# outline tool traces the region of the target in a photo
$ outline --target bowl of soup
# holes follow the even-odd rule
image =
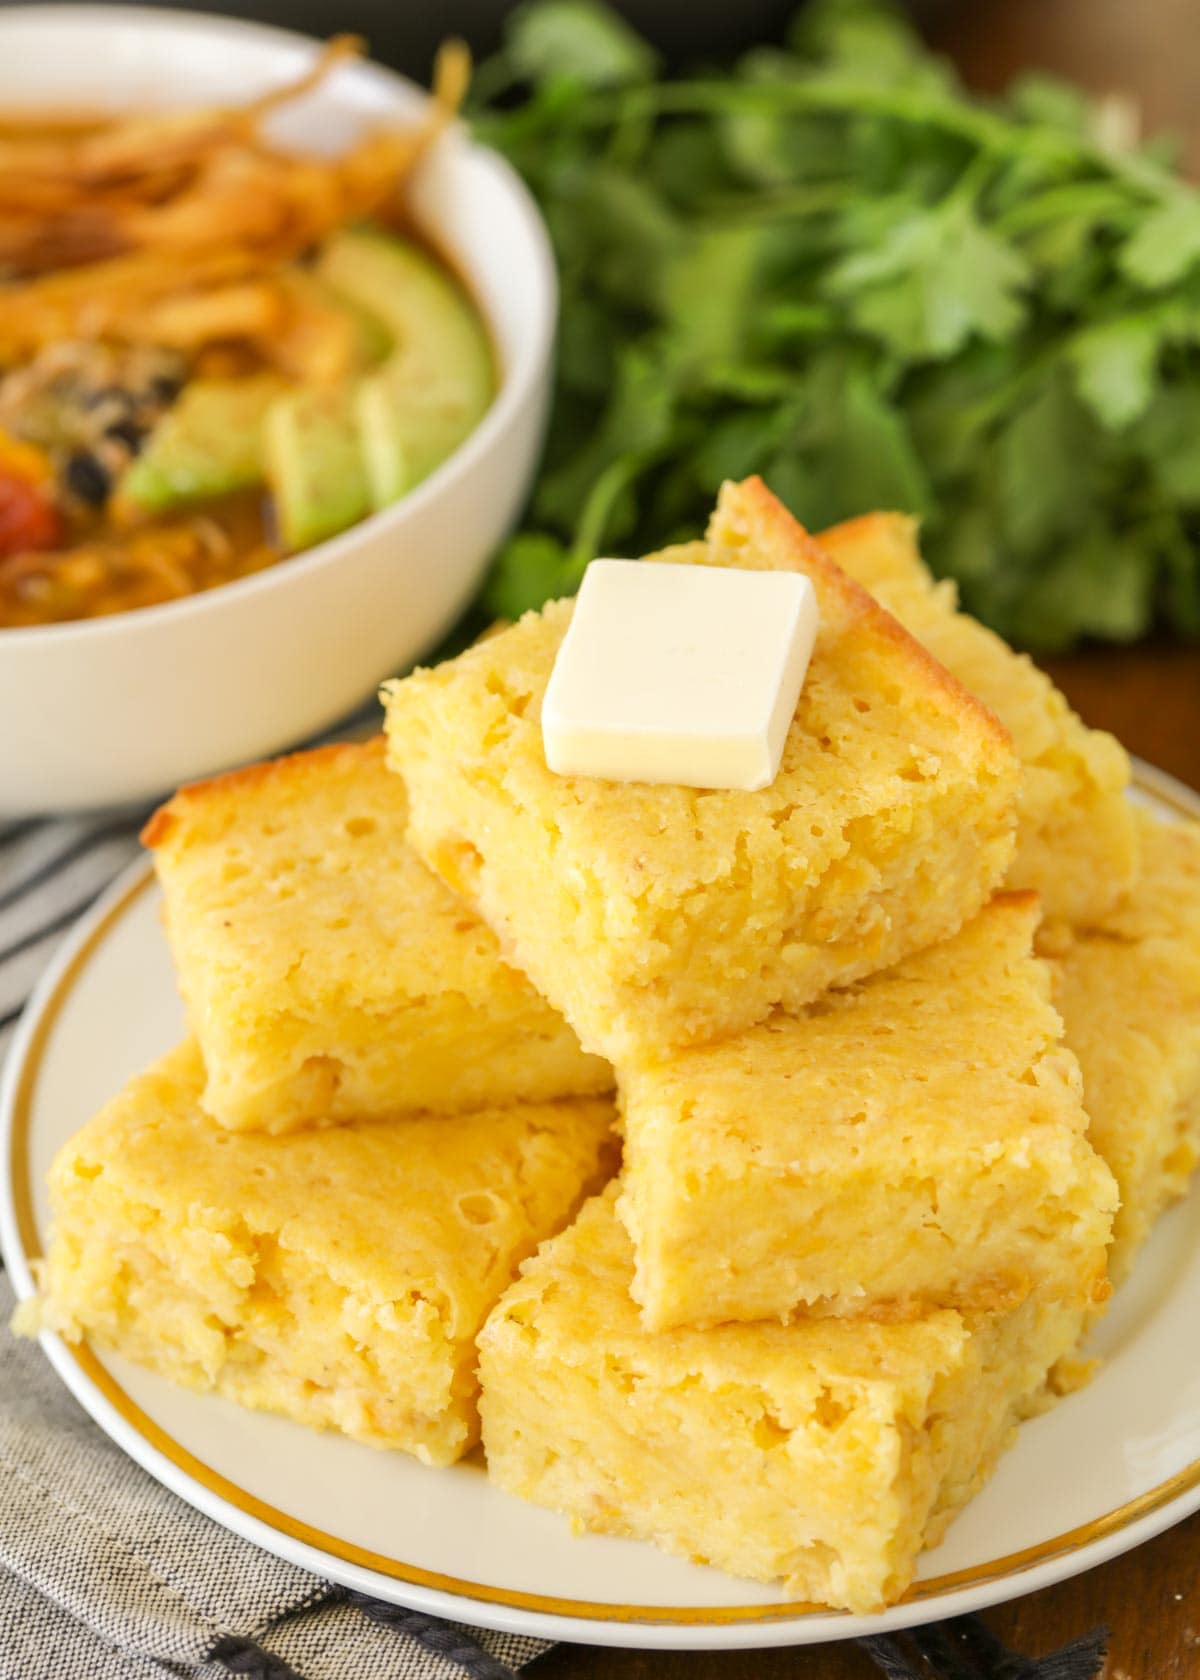
[[[0,776],[0,816],[125,804],[319,735],[438,642],[467,605],[526,495],[544,432],[556,307],[554,261],[537,209],[513,171],[452,121],[464,67],[448,54],[430,94],[348,49],[242,21],[139,8],[54,6],[0,10],[0,227]]]

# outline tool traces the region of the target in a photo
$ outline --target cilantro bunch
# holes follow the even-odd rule
[[[1126,110],[1038,77],[1019,84],[1001,106],[972,100],[893,9],[877,0],[817,0],[800,11],[784,48],[760,47],[728,69],[664,80],[653,50],[596,0],[533,0],[513,15],[503,52],[480,68],[474,120],[481,137],[507,155],[533,189],[552,232],[563,288],[559,362],[547,457],[524,528],[502,551],[488,585],[488,606],[508,616],[573,589],[596,552],[642,552],[700,531],[721,480],[758,471],[811,529],[875,507],[920,514],[934,570],[958,579],[965,604],[1015,643],[1061,650],[1083,636],[1127,641],[1163,621],[1185,635],[1200,632],[1200,196],[1173,171],[1165,148],[1133,144]]]

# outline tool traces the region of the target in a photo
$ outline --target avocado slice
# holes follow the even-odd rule
[[[298,265],[286,271],[286,284],[289,291],[302,305],[310,306],[322,314],[332,312],[344,318],[348,328],[347,336],[350,353],[350,362],[345,374],[369,372],[382,363],[392,348],[391,335],[377,318],[350,298],[338,292],[323,280],[309,267]]]
[[[315,264],[318,278],[382,323],[393,339],[393,349],[381,368],[360,381],[357,415],[373,507],[386,507],[420,482],[465,439],[489,406],[496,388],[491,345],[478,311],[449,275],[416,245],[372,230],[336,235]]]
[[[264,430],[266,470],[281,538],[289,550],[304,549],[349,527],[370,512],[372,503],[355,414],[354,387],[337,386],[328,388],[308,388],[277,399],[268,410]]]
[[[263,480],[263,427],[268,410],[287,386],[276,374],[262,374],[236,380],[198,380],[191,382],[149,435],[142,450],[124,474],[117,489],[121,500],[145,511],[155,512],[253,487]]]

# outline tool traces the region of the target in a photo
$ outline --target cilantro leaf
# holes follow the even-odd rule
[[[1121,642],[1133,640],[1143,632],[1151,614],[1157,569],[1153,555],[1140,546],[1130,534],[1116,532],[1097,521],[1090,525],[1070,546],[1058,552],[1051,563],[1030,580],[1021,600],[1015,621],[1020,640],[1027,646],[1046,651],[1059,651],[1081,633]]]
[[[1048,552],[1086,523],[1099,493],[1092,422],[1066,379],[1057,374],[1047,379],[1026,405],[1019,409],[999,436],[995,457],[999,497],[997,537],[1020,553]]]
[[[1106,321],[1084,333],[1072,346],[1070,353],[1079,393],[1097,418],[1106,426],[1114,429],[1127,425],[1145,411],[1154,392],[1156,370],[1162,337],[1162,326],[1147,316]]]
[[[589,0],[543,0],[538,4],[519,5],[510,19],[506,47],[517,73],[535,83],[558,77],[570,78],[590,87],[622,86],[645,81],[654,74],[658,55],[613,10]]]
[[[561,541],[544,532],[521,533],[507,541],[497,555],[485,586],[484,603],[494,617],[515,620],[526,611],[540,607],[545,601],[573,593],[579,582],[571,558]]]
[[[667,266],[663,282],[663,300],[673,357],[685,367],[692,368],[734,360],[741,354],[748,339],[756,293],[756,271],[763,253],[764,235],[761,228],[734,225],[711,230],[676,255]]]
[[[929,486],[903,416],[882,399],[864,365],[847,366],[840,357],[830,356],[814,371],[793,407],[795,415],[790,434],[764,474],[773,485],[792,483],[790,493],[779,492],[805,522],[820,528],[878,507],[919,514],[926,512],[930,501]],[[802,474],[804,490],[797,489]]]
[[[1165,496],[1184,509],[1200,505],[1200,387],[1188,385],[1160,391],[1155,397],[1132,435],[1132,445],[1144,459]]]
[[[1035,125],[1047,125],[1081,137],[1088,133],[1091,121],[1089,100],[1082,90],[1034,70],[1018,76],[1011,88],[1009,95],[1014,116]]]
[[[926,512],[931,501],[927,477],[915,451],[907,423],[895,406],[885,401],[868,375],[863,370],[847,379],[839,411],[826,448],[824,466],[831,506],[819,521],[823,525],[877,508],[920,514]]]
[[[1024,257],[982,225],[967,203],[915,213],[896,223],[877,248],[861,251],[837,264],[825,280],[828,294],[846,299],[853,324],[910,358],[944,359],[958,352],[975,335],[999,341],[1015,335],[1026,315],[1022,292],[1031,274]]]
[[[538,520],[571,532],[593,483],[615,462],[627,456],[652,456],[670,438],[676,397],[674,385],[659,347],[641,346],[619,351],[614,386],[605,409],[584,445],[555,471],[543,477],[535,496],[534,511]]]
[[[1193,637],[1200,637],[1200,574],[1195,565],[1195,533],[1190,538],[1182,519],[1172,519],[1162,527],[1160,546],[1165,599],[1172,617],[1184,634]]]
[[[816,178],[826,178],[840,170],[845,158],[843,139],[828,123],[790,111],[734,107],[719,117],[718,131],[727,160],[738,175],[746,181],[782,186]],[[748,84],[766,87],[797,83],[799,71],[795,58],[774,49],[760,48],[747,54],[739,67],[740,75]]]
[[[1121,249],[1119,265],[1125,277],[1140,287],[1158,289],[1178,282],[1200,258],[1200,204],[1195,195],[1180,193],[1158,206],[1149,214]]]
[[[953,86],[952,71],[926,51],[915,29],[899,9],[871,0],[812,0],[797,13],[788,41],[798,55],[832,66],[871,76],[876,81],[922,85],[939,91]]]

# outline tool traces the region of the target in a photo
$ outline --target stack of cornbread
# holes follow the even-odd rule
[[[801,571],[816,590],[821,627],[776,778],[756,792],[559,777],[545,765],[539,710],[573,604],[553,603],[446,664],[388,687],[388,743],[312,752],[184,790],[149,825],[192,1039],[132,1084],[63,1149],[52,1174],[57,1227],[43,1276],[43,1322],[105,1342],[183,1382],[449,1464],[482,1433],[490,1472],[502,1486],[591,1528],[631,1535],[829,1605],[869,1610],[904,1593],[919,1555],[985,1478],[1020,1418],[1038,1408],[1163,1206],[1184,1189],[1200,1141],[1200,832],[1134,813],[1122,749],[1084,728],[1045,678],[969,618],[922,567],[909,521],[879,514],[810,540],[759,482],[725,486],[706,540],[656,557],[676,564]]]

